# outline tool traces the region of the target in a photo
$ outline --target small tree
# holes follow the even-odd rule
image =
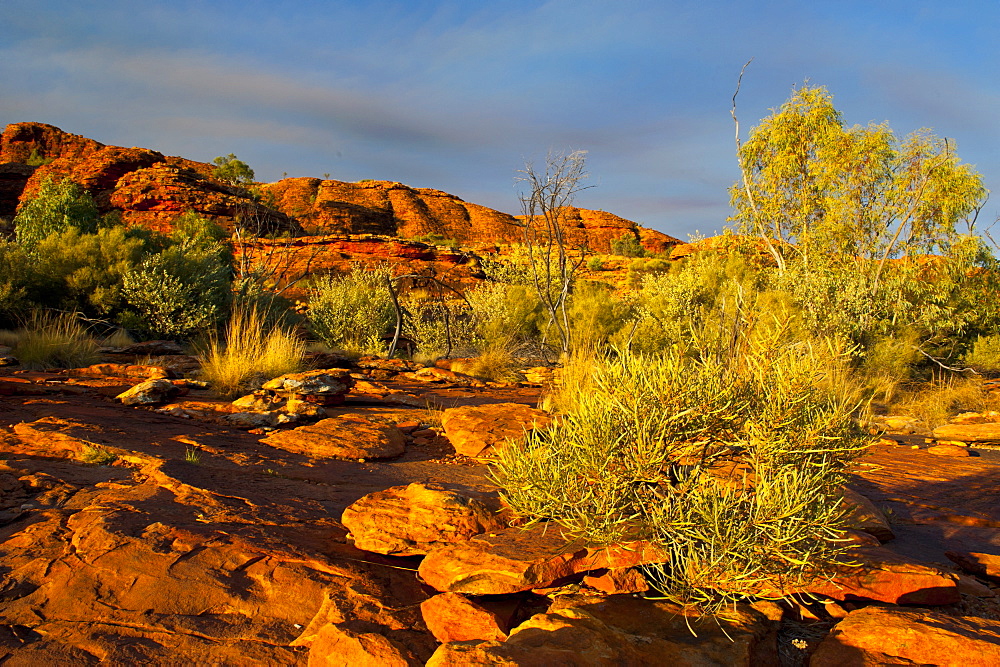
[[[213,176],[217,179],[228,184],[235,186],[244,186],[253,183],[255,178],[254,170],[246,163],[238,159],[235,154],[231,153],[226,156],[220,156],[213,159],[213,164],[217,165],[213,172]]]
[[[580,183],[588,175],[584,172],[586,151],[580,150],[561,154],[550,153],[546,160],[544,172],[537,171],[532,163],[526,163],[517,180],[525,186],[519,194],[523,216],[522,226],[524,243],[528,253],[533,285],[550,318],[550,323],[556,330],[560,339],[562,352],[568,354],[571,349],[572,336],[568,308],[568,301],[572,291],[575,275],[584,260],[583,248],[575,257],[570,254],[570,244],[565,233],[565,213],[579,191],[585,189]]]
[[[804,86],[794,91],[790,99],[761,123],[738,149],[743,180],[732,188],[733,218],[743,232],[764,237],[783,270],[791,252],[807,264],[822,253],[876,261],[868,264],[877,283],[888,259],[946,250],[957,236],[956,225],[976,212],[986,193],[979,175],[968,165],[961,164],[950,143],[922,129],[899,141],[886,123],[845,127],[842,116],[832,105],[832,95],[823,87]]]
[[[56,181],[50,177],[45,177],[37,194],[22,205],[14,220],[16,241],[24,247],[31,250],[43,239],[53,234],[60,233],[70,228],[75,228],[84,233],[91,233],[97,230],[99,219],[98,209],[92,197],[78,184],[69,180]]]

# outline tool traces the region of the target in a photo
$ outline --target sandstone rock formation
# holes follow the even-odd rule
[[[232,228],[238,223],[261,232],[310,230],[313,235],[352,235],[373,234],[398,237],[440,237],[468,244],[520,241],[522,234],[517,218],[435,189],[411,187],[390,181],[345,182],[312,178],[290,178],[260,186],[270,206],[256,202],[245,189],[231,187],[212,178],[213,165],[164,155],[154,150],[109,146],[46,124],[26,122],[7,125],[0,140],[0,216],[12,216],[19,202],[32,195],[46,177],[70,178],[92,193],[102,210],[119,210],[124,221],[168,232],[173,219],[190,209]],[[607,253],[612,240],[630,235],[652,252],[667,252],[680,241],[606,212],[572,208],[565,210],[569,242]],[[48,162],[39,166],[30,166],[29,161]]]
[[[427,599],[421,603],[421,611],[423,619],[429,630],[440,643],[455,641],[502,641],[506,639],[508,628],[497,613],[489,610],[463,595],[455,593],[442,593]]]

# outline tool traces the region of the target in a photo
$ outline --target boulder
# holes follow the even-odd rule
[[[268,381],[262,385],[262,389],[284,395],[315,396],[331,396],[338,395],[342,396],[348,392],[354,383],[349,370],[341,369],[322,369],[283,375]]]
[[[983,553],[952,551],[948,551],[944,554],[964,571],[974,575],[984,577],[1000,583],[1000,555]]]
[[[128,406],[143,405],[153,405],[163,403],[180,393],[180,389],[166,379],[152,379],[138,384],[115,397],[121,403]]]
[[[939,440],[957,441],[968,443],[1000,443],[1000,423],[970,423],[966,424],[947,424],[934,429],[932,433],[934,439]]]
[[[405,436],[391,423],[355,414],[347,414],[321,420],[317,423],[275,433],[262,439],[261,442],[284,450],[318,459],[329,458],[366,459],[392,458],[405,453]]]
[[[422,602],[420,606],[424,622],[437,640],[442,643],[454,641],[485,641],[496,640],[501,641],[507,638],[507,628],[498,614],[483,607],[467,597],[457,593],[441,593]]]
[[[156,379],[168,379],[176,377],[175,373],[170,370],[160,366],[131,364],[105,363],[101,364],[95,364],[87,367],[67,370],[66,374],[71,377],[110,377]]]
[[[870,500],[861,494],[846,487],[843,491],[844,504],[851,512],[847,520],[847,526],[852,529],[864,531],[874,536],[882,543],[892,540],[895,536],[884,514],[876,508]]]
[[[551,417],[543,411],[518,403],[499,403],[476,406],[462,406],[445,410],[441,419],[445,433],[457,452],[470,457],[487,456],[494,455],[499,448],[512,441],[522,441],[527,432],[535,428],[546,428],[551,422]]]
[[[366,551],[398,556],[423,555],[435,547],[466,540],[477,534],[504,528],[506,524],[480,500],[434,484],[413,483],[369,494],[355,502],[343,512],[342,522],[351,532],[356,547]]]
[[[547,613],[537,614],[514,629],[506,641],[450,642],[440,646],[427,663],[428,667],[467,665],[549,665],[572,666],[665,665],[777,665],[776,637],[768,620],[747,605],[736,605],[719,618],[699,619],[677,605],[626,596],[598,597],[569,595],[559,597]]]
[[[439,591],[483,595],[513,593],[548,587],[566,578],[594,570],[624,568],[647,563],[665,562],[667,556],[653,544],[638,541],[609,547],[588,547],[584,545],[568,543],[557,526],[540,523],[527,529],[510,528],[431,550],[419,566],[419,575],[426,584]]]
[[[843,665],[933,665],[964,667],[975,665],[1000,665],[1000,621],[977,617],[948,615],[931,611],[870,606],[853,612],[835,626],[813,655],[810,662],[811,667],[839,667]]]

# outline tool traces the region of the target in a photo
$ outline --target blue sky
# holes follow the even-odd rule
[[[958,155],[978,168],[990,190],[1000,191],[1000,46],[1000,2],[881,1],[793,2],[514,0],[435,2],[291,2],[155,0],[101,1],[0,0],[0,123],[40,120],[109,144],[144,147],[203,161],[232,152],[253,166],[260,180],[329,174],[336,180],[382,179],[444,190],[471,201],[517,214],[515,172],[527,160],[542,161],[549,150],[587,149],[591,188],[579,194],[577,205],[610,211],[679,237],[720,231],[730,210],[727,190],[737,177],[730,103],[740,68],[752,56],[737,108],[745,133],[805,80],[828,87],[849,124],[888,121],[899,136],[925,126],[958,143]],[[992,222],[1000,210],[1000,193],[985,207],[980,221]]]

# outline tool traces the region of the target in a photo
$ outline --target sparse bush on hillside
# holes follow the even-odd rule
[[[383,353],[386,347],[382,339],[396,319],[387,283],[391,275],[390,269],[384,266],[365,271],[356,267],[346,274],[338,276],[331,275],[323,276],[314,281],[310,288],[308,319],[312,334],[331,347],[359,353]]]
[[[231,153],[226,156],[220,156],[213,159],[212,163],[217,166],[213,169],[213,176],[217,179],[225,183],[236,186],[244,186],[253,183],[255,178],[255,174],[248,164],[238,159],[235,154]]]
[[[616,255],[639,258],[646,257],[650,254],[641,244],[638,238],[630,234],[626,234],[621,237],[611,240],[611,252]]]
[[[1000,371],[1000,334],[992,334],[984,336],[977,336],[972,344],[971,349],[964,357],[964,363],[984,372],[995,373]]]

